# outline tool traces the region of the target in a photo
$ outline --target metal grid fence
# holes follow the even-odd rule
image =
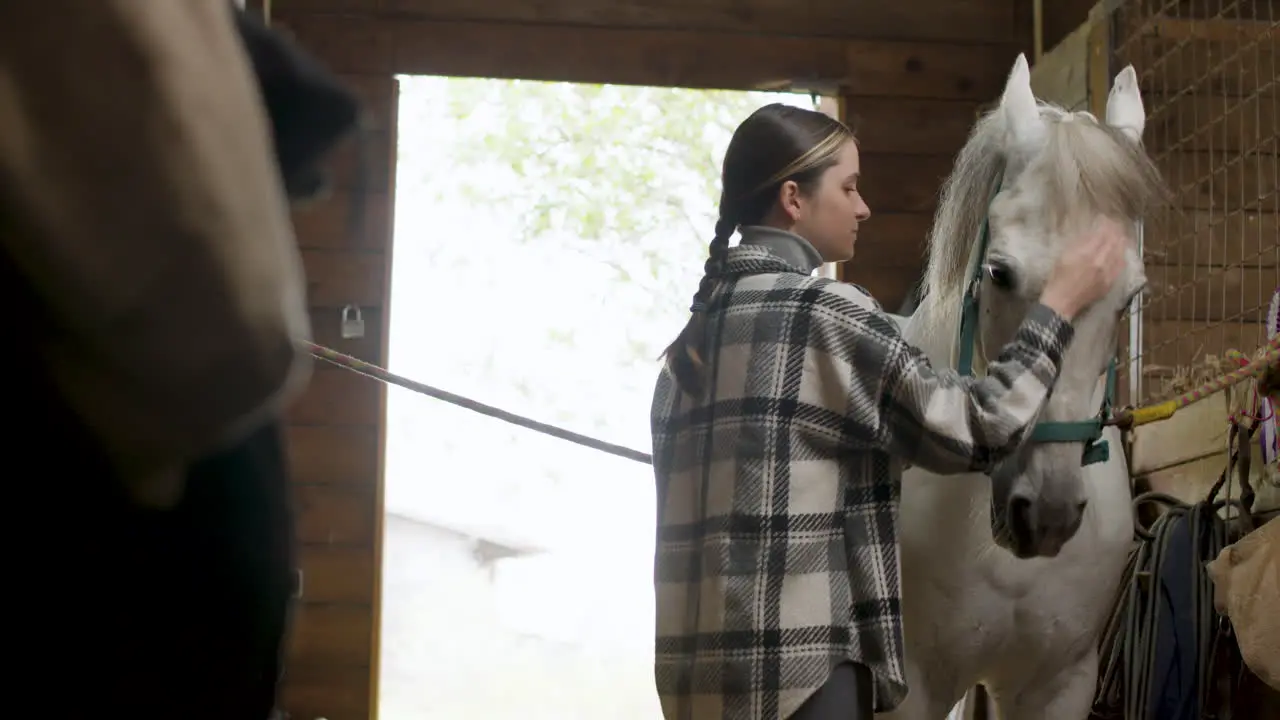
[[[1132,309],[1125,351],[1131,359],[1122,386],[1129,402],[1147,401],[1167,391],[1173,380],[1232,348],[1249,354],[1265,341],[1264,321],[1271,298],[1280,282],[1280,120],[1280,0],[1124,0],[1113,17],[1114,51],[1120,66],[1131,62],[1138,72],[1148,117],[1144,141],[1172,190],[1173,203],[1144,224],[1142,239],[1150,286],[1140,306]]]

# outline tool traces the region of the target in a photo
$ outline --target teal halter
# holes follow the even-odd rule
[[[1082,459],[1082,466],[1106,461],[1110,459],[1109,444],[1102,436],[1105,419],[1110,417],[1115,398],[1117,365],[1114,357],[1105,370],[1106,386],[1100,411],[1094,419],[1069,422],[1044,422],[1036,424],[1028,441],[1034,443],[1068,443],[1083,442],[1085,446]],[[979,260],[967,282],[962,307],[962,314],[959,332],[959,357],[957,369],[961,375],[973,376],[973,358],[979,321],[979,293],[984,259],[987,253],[990,239],[989,217],[984,217],[979,241],[978,256]]]

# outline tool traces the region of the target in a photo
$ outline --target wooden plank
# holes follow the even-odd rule
[[[312,308],[310,314],[313,340],[318,344],[376,365],[384,365],[379,355],[382,345],[382,336],[384,328],[384,314],[380,308],[363,308],[360,313],[365,325],[365,335],[360,338],[346,339],[341,336],[342,312],[335,308]],[[335,366],[321,363],[320,368],[328,369]]]
[[[1216,213],[1208,211],[1183,211],[1172,210],[1146,220],[1144,228],[1144,256],[1147,263],[1157,264],[1210,266],[1215,265],[1243,265],[1274,268],[1280,265],[1280,217],[1275,213]]]
[[[1247,42],[1280,42],[1280,25],[1265,20],[1257,21],[1245,19],[1243,17],[1192,19],[1180,17],[1155,17],[1141,27],[1139,35],[1143,37],[1161,38],[1175,41],[1204,40],[1224,43]],[[1232,10],[1231,15],[1243,15]],[[1249,3],[1234,3],[1238,5],[1244,5]]]
[[[1061,106],[1071,110],[1088,109],[1089,91],[1089,51],[1090,27],[1084,24],[1068,35],[1050,51],[1044,54],[1032,68],[1031,73],[1032,88],[1038,98]]]
[[[276,13],[323,12],[357,12],[409,19],[656,29],[733,31],[756,34],[764,30],[781,35],[943,40],[970,42],[1004,42],[1016,40],[1012,0],[927,0],[911,3],[850,3],[843,0],[812,0],[799,7],[775,0],[703,0],[680,2],[673,0],[544,0],[534,3],[506,0],[469,1],[459,0],[276,0]]]
[[[1050,0],[1043,3],[1042,29],[1044,45],[1051,52],[1059,47],[1069,35],[1078,30],[1089,17],[1092,8],[1097,0]]]
[[[955,155],[964,144],[978,117],[981,105],[973,101],[947,101],[912,99],[864,98],[852,97],[847,100],[846,118],[857,134],[860,147],[866,152],[912,155]]]
[[[337,250],[303,250],[301,254],[307,281],[309,306],[313,308],[342,308],[349,304],[356,304],[363,308],[378,308],[384,302],[387,256],[381,252],[368,252]]]
[[[387,22],[354,15],[339,16],[296,13],[289,10],[290,3],[275,0],[272,28],[293,37],[297,43],[334,71],[345,74],[391,74],[395,71],[393,61],[395,53]]]
[[[1261,322],[1276,285],[1276,271],[1272,268],[1206,268],[1148,265],[1146,269],[1150,293],[1142,314],[1154,320],[1184,320]]]
[[[1198,95],[1246,96],[1259,93],[1270,97],[1280,94],[1280,84],[1274,74],[1278,54],[1275,41],[1251,40],[1228,42],[1205,40],[1183,40],[1164,38],[1137,38],[1121,49],[1120,54],[1124,61],[1133,63],[1139,74],[1140,85],[1144,93],[1171,94],[1191,89]]]
[[[299,248],[310,249],[385,250],[392,236],[390,225],[391,216],[389,212],[390,196],[384,192],[363,194],[365,208],[363,231],[352,234],[347,227],[351,211],[352,193],[338,189],[323,199],[295,209],[292,215]]]
[[[280,694],[280,708],[299,720],[310,720],[314,718],[325,718],[329,720],[368,720],[373,717],[370,708],[372,685],[369,667],[355,666],[334,667],[296,661],[285,668],[284,679]]]
[[[902,303],[912,286],[920,276],[922,264],[916,267],[895,267],[889,268],[860,266],[855,262],[846,267],[843,277],[845,281],[861,286],[889,312],[894,312]]]
[[[287,651],[286,667],[327,665],[331,667],[366,668],[371,662],[370,643],[372,628],[372,606],[355,604],[318,604],[303,602],[295,605]]]
[[[331,192],[336,193],[357,190],[372,194],[386,194],[389,186],[390,161],[394,151],[387,132],[368,131],[349,135],[340,141],[325,158],[321,166],[326,174],[325,180]],[[363,168],[363,177],[359,174]]]
[[[325,603],[351,603],[372,605],[374,598],[374,583],[377,570],[371,547],[347,547],[313,544],[304,544],[299,549],[299,566],[303,574],[302,600],[306,602]]]
[[[371,683],[379,683],[381,675],[381,647],[383,619],[382,569],[384,561],[384,552],[386,507],[387,405],[388,398],[385,386],[378,397],[380,423],[378,427],[378,448],[376,464],[374,507],[376,511],[372,559],[375,570],[370,587],[372,593],[371,614],[371,633],[369,651],[371,662],[369,674]],[[401,91],[400,80],[393,77],[388,116],[395,119],[389,130],[389,147],[387,172],[388,196],[394,198],[397,193],[397,165],[399,154],[399,103]],[[383,307],[389,307],[391,301],[392,267],[394,245],[388,240],[388,257],[384,269],[383,286],[384,290]],[[381,335],[382,345],[379,354],[383,359],[389,356],[389,323],[384,317]],[[371,718],[379,717],[379,694],[373,692],[369,701],[369,714]],[[395,216],[393,204],[386,208],[386,222],[389,228]]]
[[[1218,393],[1183,409],[1167,420],[1135,428],[1129,460],[1132,474],[1142,475],[1194,461],[1225,450],[1228,429],[1227,416],[1227,394]]]
[[[936,207],[938,194],[942,183],[952,170],[953,158],[949,155],[913,155],[883,154],[876,152],[863,152],[860,159],[863,180],[860,186],[864,199],[871,209],[874,218],[876,212],[932,214]]]
[[[303,543],[314,543],[332,546],[356,546],[370,555],[375,534],[376,517],[379,511],[375,504],[374,484],[376,468],[369,468],[368,486],[293,484],[292,490],[296,521],[296,538]]]
[[[380,403],[382,385],[377,381],[341,368],[318,368],[313,374],[308,388],[287,412],[287,422],[298,425],[377,426],[383,421]]]
[[[926,256],[927,238],[932,222],[932,216],[926,213],[874,213],[869,220],[860,225],[858,243],[852,264],[862,268],[918,268]]]
[[[1172,369],[1201,363],[1206,355],[1222,356],[1228,348],[1251,354],[1265,342],[1263,322],[1234,322],[1213,324],[1184,320],[1144,319],[1142,331],[1142,361],[1145,367],[1156,369],[1163,368]],[[1128,357],[1126,348],[1121,357]]]
[[[301,16],[294,24],[300,37],[336,68],[350,72],[373,72],[385,65],[386,72],[426,75],[512,78],[592,83],[732,89],[811,89],[831,93],[846,85],[857,95],[990,101],[997,97],[1016,53],[1016,45],[970,45],[749,35],[707,31],[584,28],[537,25],[361,19],[338,15]],[[340,52],[342,34],[351,33],[353,46],[371,45],[375,54],[392,47],[392,59],[343,58]]]
[[[390,115],[390,111],[394,89],[394,78],[382,73],[371,74],[339,73],[337,79],[358,97],[366,113],[364,120],[367,129],[377,132],[387,132],[396,118]]]
[[[1105,118],[1106,106],[1113,80],[1113,60],[1111,27],[1105,15],[1100,15],[1101,5],[1090,12],[1088,50],[1089,97],[1088,108],[1096,117]]]
[[[1169,495],[1186,503],[1194,503],[1203,500],[1216,482],[1227,463],[1228,457],[1226,451],[1191,461],[1150,472],[1142,477],[1153,492],[1157,492]],[[1199,428],[1188,431],[1199,436],[1203,432]],[[1189,421],[1181,423],[1181,427],[1185,427]],[[1220,419],[1225,425],[1226,417]],[[1225,437],[1221,443],[1225,448]]]
[[[1267,0],[1245,0],[1222,3],[1199,0],[1162,0],[1157,4],[1151,4],[1159,9],[1161,17],[1143,19],[1149,20],[1164,19],[1175,19],[1185,22],[1191,20],[1220,20],[1225,10],[1230,17],[1239,20],[1251,20],[1272,21],[1276,19],[1274,3]]]
[[[797,81],[800,87],[812,86],[829,91],[849,81],[843,42],[834,40],[647,30],[619,30],[573,27],[444,22],[399,22],[387,29],[394,37],[396,71],[407,74],[506,78],[587,83],[734,89],[783,89]],[[717,62],[724,57],[734,57],[734,62]]]
[[[859,95],[948,99],[969,99],[992,103],[998,98],[1017,55],[1018,44],[974,46],[959,46],[931,44],[848,42],[847,49],[851,93]]]
[[[1144,141],[1149,150],[1209,151],[1232,153],[1260,149],[1269,142],[1274,149],[1280,130],[1280,107],[1273,98],[1258,96],[1244,97],[1192,94],[1154,95],[1143,98],[1149,109]]]
[[[368,488],[372,486],[374,473],[379,461],[380,451],[378,428],[374,425],[329,426],[325,425],[305,426],[294,425],[286,428],[291,481],[296,484],[324,484],[350,486],[356,488]]]
[[[1280,196],[1280,154],[1243,156],[1224,153],[1192,152],[1178,152],[1153,158],[1163,175],[1167,185],[1173,190],[1175,207],[1223,211],[1271,209],[1275,207]]]

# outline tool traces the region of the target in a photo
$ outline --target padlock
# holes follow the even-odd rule
[[[341,337],[344,339],[355,339],[364,337],[365,332],[365,328],[360,307],[353,305],[348,305],[342,309],[341,320]]]

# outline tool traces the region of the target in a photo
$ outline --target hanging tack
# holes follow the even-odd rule
[[[344,339],[354,339],[363,338],[365,334],[365,328],[361,310],[357,305],[349,304],[342,309],[341,316],[341,337]]]

